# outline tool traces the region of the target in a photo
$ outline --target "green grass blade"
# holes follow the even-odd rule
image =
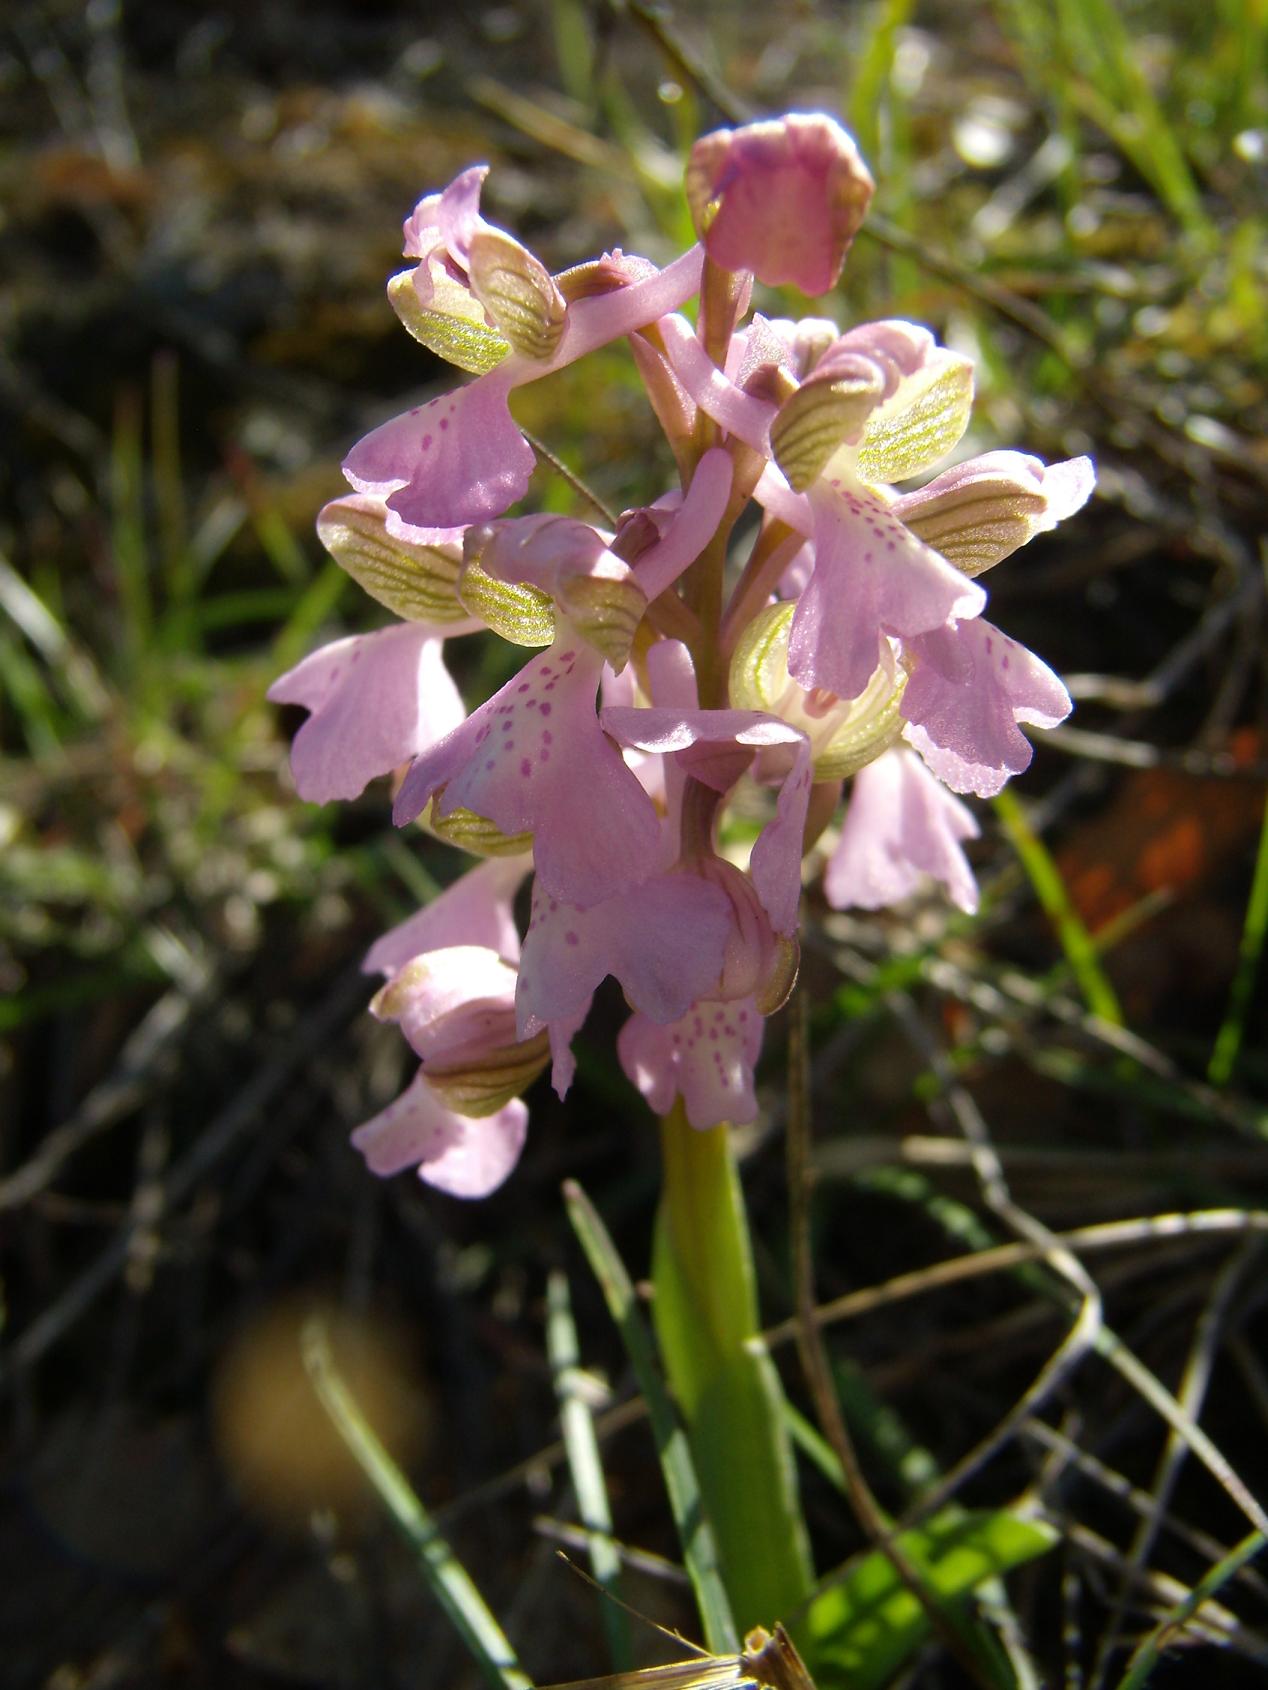
[[[1153,187],[1174,217],[1188,229],[1199,232],[1209,230],[1209,220],[1176,134],[1141,69],[1136,44],[1113,0],[1057,0],[1068,62],[1083,74],[1085,95],[1089,89],[1094,97],[1087,102],[1088,111]]]
[[[1154,1630],[1146,1636],[1133,1654],[1127,1670],[1119,1683],[1118,1690],[1140,1690],[1147,1685],[1167,1643],[1204,1602],[1214,1596],[1233,1576],[1268,1544],[1268,1536],[1258,1530],[1247,1535],[1210,1569],[1181,1602],[1174,1606]]]
[[[699,1608],[708,1648],[719,1655],[738,1652],[738,1638],[721,1574],[714,1534],[705,1512],[686,1434],[680,1425],[657,1366],[651,1334],[640,1311],[632,1283],[604,1225],[578,1183],[570,1181],[563,1188],[570,1220],[603,1292],[610,1313],[620,1333],[645,1400],[672,1511]]]
[[[560,1414],[561,1430],[582,1523],[586,1530],[590,1564],[596,1582],[618,1600],[600,1603],[613,1671],[627,1672],[633,1665],[628,1623],[620,1601],[620,1557],[612,1534],[612,1520],[601,1458],[590,1409],[581,1386],[580,1351],[565,1275],[555,1271],[547,1284],[547,1347]]]
[[[1116,1026],[1124,1025],[1122,1010],[1100,963],[1096,946],[1071,901],[1055,861],[1027,821],[1022,805],[1010,791],[1004,790],[993,801],[1000,824],[1018,856],[1045,913],[1052,922],[1075,979],[1091,1013]]]
[[[823,1681],[847,1684],[851,1690],[881,1690],[929,1634],[929,1618],[914,1594],[905,1586],[891,1559],[883,1550],[874,1550],[858,1559],[841,1578],[820,1593],[807,1614],[804,1629],[808,1661]],[[1006,1511],[970,1513],[955,1508],[899,1535],[896,1540],[935,1600],[944,1605],[963,1603],[973,1592],[1052,1549],[1059,1537],[1053,1526]],[[1000,1660],[986,1683],[997,1685],[1007,1682],[1007,1664]]]
[[[1256,862],[1234,977],[1224,1018],[1219,1030],[1208,1068],[1208,1079],[1213,1086],[1223,1086],[1230,1080],[1240,1052],[1247,1015],[1268,927],[1268,806],[1266,802]]]
[[[0,625],[0,706],[7,698],[20,721],[23,735],[29,752],[35,759],[54,758],[61,752],[61,740],[56,703],[38,666],[16,636]]]
[[[532,1681],[519,1665],[515,1652],[468,1575],[435,1525],[403,1474],[370,1427],[337,1370],[323,1323],[318,1318],[307,1321],[301,1336],[303,1363],[317,1394],[348,1449],[418,1555],[420,1566],[435,1597],[461,1636],[493,1690],[532,1690]]]
[[[132,662],[140,662],[146,655],[153,622],[153,607],[144,503],[145,496],[140,397],[127,390],[118,395],[111,444],[110,483],[111,553],[123,620],[124,648]]]

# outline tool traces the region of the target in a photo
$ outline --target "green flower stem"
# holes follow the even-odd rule
[[[739,1180],[727,1128],[691,1129],[679,1101],[662,1123],[664,1182],[653,1256],[654,1321],[666,1374],[685,1419],[704,1504],[717,1540],[724,1582],[740,1633],[792,1612],[810,1591],[811,1571],[779,1378],[760,1338],[751,1249]]]

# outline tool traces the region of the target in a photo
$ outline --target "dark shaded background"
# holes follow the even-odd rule
[[[489,207],[557,269],[617,242],[664,260],[690,236],[676,195],[682,148],[725,112],[825,106],[853,123],[879,178],[877,230],[851,256],[838,316],[911,315],[977,352],[983,381],[974,444],[1098,456],[1097,503],[992,577],[993,616],[1073,680],[1079,711],[1020,784],[1077,924],[1063,946],[990,812],[976,860],[987,898],[975,924],[928,903],[881,918],[830,916],[812,894],[806,954],[823,1177],[815,1215],[825,1296],[976,1246],[969,1222],[990,1227],[929,1057],[941,1050],[988,1120],[1018,1199],[1052,1226],[1264,1200],[1264,1001],[1248,1001],[1237,1065],[1217,1088],[1206,1071],[1237,967],[1263,807],[1264,57],[1254,6],[1122,5],[1132,76],[1027,4],[695,7],[668,21],[618,7],[22,3],[0,28],[0,842],[6,1462],[0,1504],[0,1679],[6,1686],[446,1684],[470,1680],[461,1650],[315,1412],[296,1360],[296,1323],[315,1300],[328,1311],[342,1363],[537,1675],[556,1679],[604,1670],[594,1597],[557,1562],[535,1516],[572,1520],[541,1333],[546,1270],[568,1268],[587,1358],[626,1400],[626,1370],[561,1218],[560,1179],[581,1178],[641,1272],[657,1183],[655,1132],[612,1059],[619,995],[601,995],[566,1108],[539,1084],[526,1160],[503,1191],[477,1207],[365,1175],[345,1136],[404,1082],[401,1041],[369,1020],[358,959],[373,936],[456,872],[448,853],[392,834],[382,785],[328,814],[294,800],[283,767],[292,720],[263,703],[267,680],[323,638],[379,620],[318,550],[311,524],[356,436],[447,376],[399,327],[381,294],[412,202],[476,158],[490,161]],[[1203,1420],[1254,1490],[1264,1490],[1261,1259],[1251,1235],[1098,1257],[1109,1319],[1171,1387],[1209,1353]],[[1020,1396],[1061,1330],[1046,1304],[995,1278],[854,1322],[838,1347],[946,1466]],[[1123,1570],[1134,1518],[1097,1480],[1022,1439],[973,1484],[968,1501],[1002,1503],[1032,1481],[1069,1536],[1020,1580],[1018,1604],[1047,1670],[1091,1658],[1123,1585],[1129,1639],[1175,1595]],[[617,506],[653,495],[671,469],[616,351],[523,395],[520,419]],[[1088,1362],[1045,1417],[1148,1492],[1163,1428],[1111,1371]],[[781,1029],[773,1027],[746,1173],[770,1318],[787,1314]],[[634,1546],[674,1555],[647,1431],[636,1421],[604,1443],[619,1532]],[[1178,1656],[1164,1679],[1233,1684],[1262,1672],[1263,1585],[1226,1590],[1229,1650]],[[1189,1461],[1173,1509],[1230,1543],[1246,1522]],[[1070,959],[1078,922],[1097,939],[1124,1027],[1108,1025]],[[838,1499],[806,1478],[821,1566],[858,1546]],[[631,1600],[690,1626],[677,1584],[634,1570]],[[1192,1580],[1210,1558],[1168,1535],[1150,1566]],[[463,654],[473,698],[515,660],[495,649]],[[1084,1643],[1063,1642],[1062,1575],[1082,1627]],[[542,473],[532,496],[568,509],[566,485]],[[871,1452],[883,1496],[900,1499],[881,1441]],[[934,1656],[916,1682],[959,1682]]]

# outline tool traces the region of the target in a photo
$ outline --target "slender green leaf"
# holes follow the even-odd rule
[[[799,1636],[805,1636],[807,1659],[821,1679],[829,1673],[852,1690],[880,1690],[929,1634],[929,1620],[919,1601],[903,1584],[890,1558],[877,1549],[854,1563],[839,1582],[822,1591],[811,1606]],[[959,1601],[987,1582],[1049,1551],[1059,1534],[1047,1524],[1006,1511],[964,1514],[957,1508],[899,1536],[897,1542],[939,1602]]]
[[[580,1350],[565,1276],[557,1271],[550,1276],[547,1288],[547,1346],[560,1415],[561,1429],[581,1520],[586,1530],[591,1567],[595,1580],[618,1600],[600,1603],[613,1671],[628,1671],[633,1663],[626,1613],[620,1602],[620,1557],[612,1533],[612,1520],[600,1452],[589,1405],[581,1387]]]
[[[532,1690],[532,1681],[519,1665],[514,1651],[466,1571],[432,1521],[426,1509],[367,1421],[337,1370],[324,1325],[316,1317],[305,1324],[301,1337],[304,1366],[322,1403],[349,1450],[416,1553],[431,1590],[472,1653],[487,1682],[497,1690]]]
[[[1240,1052],[1246,1019],[1268,928],[1268,806],[1266,802],[1250,898],[1248,902],[1237,963],[1225,1016],[1219,1030],[1208,1069],[1208,1077],[1212,1085],[1224,1086],[1231,1077]]]
[[[1002,826],[1016,852],[1042,906],[1054,926],[1077,983],[1091,1013],[1120,1027],[1124,1020],[1116,996],[1100,964],[1095,944],[1069,897],[1055,861],[1027,821],[1022,805],[1007,789],[995,798],[994,805]]]
[[[1178,1634],[1187,1620],[1195,1614],[1204,1602],[1212,1597],[1245,1565],[1268,1545],[1268,1536],[1259,1530],[1248,1534],[1211,1568],[1207,1573],[1141,1642],[1132,1656],[1126,1672],[1120,1681],[1118,1690],[1142,1690],[1148,1683],[1167,1642]]]

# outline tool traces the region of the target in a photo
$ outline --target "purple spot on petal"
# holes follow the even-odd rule
[[[439,423],[439,427],[443,431],[447,430],[449,425],[447,418],[442,418]]]
[[[522,758],[520,765],[520,770],[521,776],[526,778],[531,774],[532,766],[531,761],[527,758]]]
[[[553,706],[548,702],[543,702],[540,706],[542,716],[547,717],[551,714]]]
[[[568,945],[574,947],[579,946],[579,935],[574,930],[570,930],[565,933],[565,940]]]

